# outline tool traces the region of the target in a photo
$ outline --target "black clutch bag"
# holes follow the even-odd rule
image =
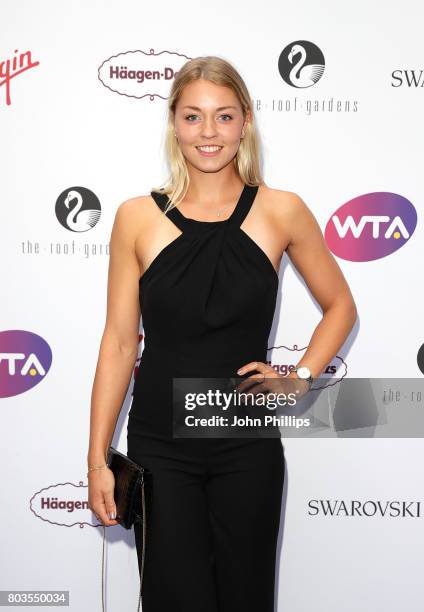
[[[116,519],[120,525],[126,529],[131,529],[136,522],[140,528],[134,530],[138,548],[142,551],[140,567],[140,590],[137,610],[139,610],[141,601],[144,566],[146,537],[146,517],[145,474],[147,470],[133,461],[128,457],[110,446],[107,458],[108,467],[112,470],[115,479],[114,498],[116,506]],[[105,526],[104,528],[102,564],[102,602],[104,611],[104,558]]]

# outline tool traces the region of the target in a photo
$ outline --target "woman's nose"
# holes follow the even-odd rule
[[[209,137],[214,136],[216,133],[216,128],[215,124],[214,119],[205,119],[205,120],[202,125],[202,134]]]

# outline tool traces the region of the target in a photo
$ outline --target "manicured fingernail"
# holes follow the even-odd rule
[[[113,512],[109,513],[111,514],[109,515],[111,520],[114,520],[116,518],[116,514],[114,510]]]
[[[241,368],[237,370],[237,373],[240,374],[243,372],[243,368]]]

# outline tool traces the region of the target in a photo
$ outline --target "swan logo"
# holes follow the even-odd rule
[[[56,202],[55,210],[57,218],[63,227],[74,232],[85,232],[92,229],[98,223],[101,213],[101,207],[100,202],[96,195],[90,190],[84,187],[71,187],[61,193]]]
[[[162,51],[156,54],[153,48],[149,52],[135,50],[118,53],[104,61],[98,69],[98,79],[109,90],[124,96],[140,99],[146,97],[153,101],[157,97],[164,99],[168,99],[170,83],[186,61],[192,58],[180,53],[168,51]]]
[[[52,351],[47,342],[37,334],[23,330],[9,330],[0,332],[0,397],[11,397],[21,394],[35,386],[44,379],[51,366],[52,360]]]
[[[281,76],[286,83],[297,88],[307,88],[316,84],[321,78],[324,72],[325,66],[325,62],[323,53],[313,42],[302,40],[289,43],[281,53],[278,62],[278,69]]]
[[[11,80],[16,77],[22,74],[28,70],[39,65],[40,61],[33,61],[32,58],[31,51],[27,51],[18,55],[18,50],[15,50],[15,55],[13,58],[0,61],[0,87],[4,86],[5,89],[6,105],[11,105],[11,95],[10,91],[11,87]]]
[[[325,228],[325,238],[329,247],[334,254],[343,259],[356,262],[376,260],[387,256],[400,249],[410,238],[415,230],[417,223],[417,212],[412,203],[404,197],[395,193],[387,192],[374,192],[359,196],[342,205],[331,217]]]

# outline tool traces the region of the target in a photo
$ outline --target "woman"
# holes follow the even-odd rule
[[[275,567],[285,460],[280,437],[259,438],[179,438],[172,435],[172,377],[281,377],[266,361],[268,337],[273,319],[278,288],[278,267],[285,250],[324,312],[299,365],[309,369],[302,376],[317,378],[344,342],[356,319],[356,308],[345,279],[325,243],[316,220],[300,197],[293,193],[269,188],[264,184],[259,167],[259,150],[251,100],[242,78],[229,63],[215,56],[190,59],[177,74],[171,90],[166,144],[171,176],[167,186],[119,205],[112,232],[106,321],[93,388],[88,465],[105,467],[89,472],[89,505],[105,525],[115,525],[114,476],[104,463],[137,356],[141,310],[146,341],[134,387],[127,434],[128,456],[152,473],[153,500],[149,515],[143,583],[143,612],[273,612]],[[305,392],[309,386],[293,370],[288,377],[298,379]]]

